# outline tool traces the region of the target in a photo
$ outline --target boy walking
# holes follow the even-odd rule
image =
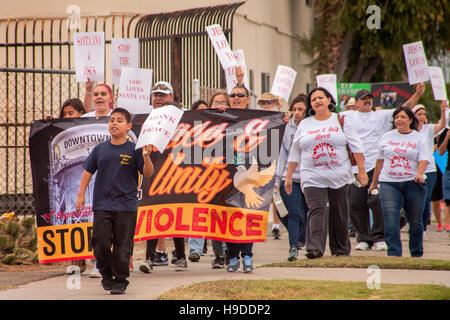
[[[136,224],[137,214],[137,197],[138,173],[141,172],[144,176],[149,177],[153,176],[154,168],[150,156],[152,146],[148,146],[135,150],[135,144],[128,140],[128,132],[132,126],[130,113],[122,108],[117,108],[112,111],[109,120],[109,131],[112,139],[97,145],[92,151],[83,165],[84,169],[75,208],[79,209],[84,206],[86,189],[93,175],[97,173],[95,180],[93,202],[94,217],[92,243],[95,258],[101,275],[103,288],[113,294],[124,294],[129,282],[129,264]]]

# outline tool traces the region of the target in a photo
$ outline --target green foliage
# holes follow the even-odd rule
[[[7,264],[38,263],[37,246],[37,236],[35,224],[35,219],[31,217],[19,221],[19,218],[14,218],[7,222],[0,222],[0,262]]]
[[[419,41],[423,42],[428,61],[442,54],[443,50],[450,48],[450,29],[447,24],[450,19],[450,5],[447,0],[426,1],[418,0],[389,0],[348,0],[344,1],[324,0],[315,1],[316,28],[310,37],[301,39],[302,50],[312,58],[312,66],[317,73],[329,72],[327,61],[333,64],[336,60],[328,45],[336,37],[343,39],[345,35],[352,34],[352,40],[344,75],[337,81],[349,83],[356,73],[356,66],[361,62],[366,72],[370,67],[371,59],[378,57],[381,61],[367,82],[374,82],[373,77],[380,81],[401,81],[406,79],[406,68],[403,53],[402,45],[408,43]],[[381,29],[368,29],[367,24],[368,15],[367,8],[371,5],[376,5],[380,8],[381,24]],[[340,52],[344,51],[342,47]]]

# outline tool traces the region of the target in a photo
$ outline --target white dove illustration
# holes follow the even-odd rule
[[[259,172],[258,164],[255,160],[248,170],[243,165],[237,166],[237,171],[234,176],[233,183],[235,188],[244,194],[246,206],[249,208],[254,207],[258,207],[263,203],[264,198],[260,196],[255,192],[254,188],[262,187],[271,181],[275,173],[276,167],[276,160],[271,165],[271,166]]]

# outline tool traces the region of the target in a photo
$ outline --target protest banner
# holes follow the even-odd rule
[[[237,63],[232,51],[220,25],[219,24],[215,24],[206,27],[206,30],[209,36],[211,42],[213,46],[221,64],[224,70],[234,67],[238,64]]]
[[[167,145],[181,118],[184,112],[184,111],[172,105],[168,105],[160,108],[153,109],[147,118],[142,127],[136,146],[137,149],[146,145],[152,145],[162,153]]]
[[[448,100],[447,95],[446,85],[443,73],[441,68],[439,67],[428,67],[429,75],[432,88],[434,97],[434,100],[441,101]]]
[[[104,32],[87,32],[83,33],[74,33],[74,50],[75,58],[76,80],[78,82],[87,82],[88,78],[92,81],[104,81],[105,75],[104,64],[105,66],[105,37]]]
[[[289,102],[289,100],[294,84],[297,73],[296,71],[289,67],[281,65],[278,65],[276,73],[271,90],[271,93],[276,96],[282,97],[285,101]]]
[[[139,66],[139,38],[112,38],[111,43],[111,57],[112,79],[112,85],[120,85],[121,67],[138,68]]]
[[[409,84],[411,85],[427,81],[429,80],[428,65],[427,59],[424,50],[422,41],[412,43],[403,45],[403,51],[407,69]]]
[[[380,106],[385,109],[389,109],[397,107],[401,105],[409,99],[415,91],[415,87],[410,85],[405,82],[388,82],[384,83],[371,83],[371,92],[374,97],[373,102],[373,106],[376,107]]]
[[[246,64],[245,59],[244,51],[240,49],[241,50],[237,50],[233,51],[233,54],[236,60],[237,66],[241,67],[242,71],[243,71],[244,75],[243,81],[246,88],[250,88],[249,87]],[[235,72],[235,67],[231,67],[227,69],[226,69],[225,73],[228,93],[230,94],[232,90],[238,83]]]
[[[117,106],[126,109],[133,114],[148,114],[151,110],[150,106],[151,102],[151,91],[153,70],[149,69],[132,68],[124,67],[121,72],[121,76],[118,97]]]
[[[316,76],[317,85],[318,87],[322,87],[328,90],[329,92],[333,97],[336,103],[338,103],[337,84],[337,78],[336,74],[324,74],[320,75]]]
[[[225,113],[215,110],[185,111],[163,153],[151,153],[155,168],[155,175],[151,178],[141,177],[137,192],[138,204],[137,224],[134,241],[156,238],[175,237],[196,237],[232,242],[264,242],[267,234],[268,212],[273,191],[276,166],[285,126],[282,120],[284,114],[259,110],[244,110],[230,109]],[[56,119],[49,122],[37,121],[32,125],[29,140],[37,225],[39,263],[92,258],[92,215],[92,188],[86,193],[86,207],[76,212],[74,207],[79,187],[83,162],[96,143],[109,140],[109,136],[106,132],[108,118],[78,118],[74,119]],[[129,132],[130,139],[135,142],[148,115],[132,115],[132,128]]]

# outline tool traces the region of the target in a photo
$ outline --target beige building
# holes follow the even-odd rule
[[[255,0],[228,2],[217,0],[120,1],[58,0],[3,0],[0,15],[0,162],[7,165],[0,175],[0,194],[31,194],[32,184],[29,166],[27,150],[28,134],[32,121],[51,114],[57,116],[60,105],[68,98],[77,97],[82,99],[84,94],[84,83],[76,83],[74,71],[73,36],[74,32],[104,31],[106,41],[105,82],[111,84],[110,60],[108,46],[113,38],[140,38],[140,67],[154,69],[154,81],[165,80],[172,83],[180,101],[187,107],[192,103],[193,79],[199,79],[203,99],[207,98],[211,91],[225,87],[224,74],[213,48],[205,31],[205,26],[217,23],[221,25],[233,50],[242,49],[245,55],[249,84],[253,97],[253,107],[257,97],[263,92],[270,91],[278,64],[285,65],[297,70],[297,75],[291,98],[301,92],[306,92],[308,84],[313,83],[310,71],[305,65],[308,61],[306,56],[300,52],[299,37],[310,34],[313,27],[313,9],[311,0]]]

